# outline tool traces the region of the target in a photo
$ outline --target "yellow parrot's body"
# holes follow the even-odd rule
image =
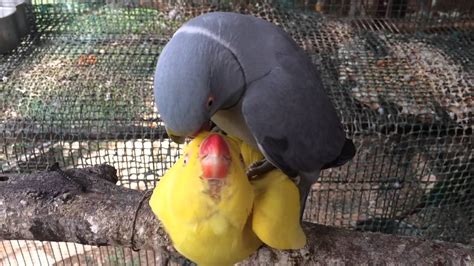
[[[194,138],[184,149],[184,154],[161,179],[154,190],[149,203],[153,211],[161,221],[178,252],[199,265],[232,265],[248,257],[264,243],[273,248],[282,249],[295,249],[304,247],[307,239],[299,223],[299,193],[295,184],[278,169],[269,172],[257,179],[249,182],[245,171],[250,164],[263,158],[262,154],[243,142],[235,138],[214,133],[204,132]],[[223,169],[213,168],[210,172],[203,169],[205,163],[201,151],[207,140],[218,135],[221,142],[225,142],[224,146],[228,147],[228,164],[225,172],[219,173]],[[215,165],[215,157],[210,163]],[[203,178],[208,175],[216,178]]]
[[[249,217],[252,210],[254,198],[253,189],[245,174],[245,170],[240,159],[240,145],[236,140],[222,136],[228,145],[230,153],[230,162],[226,176],[221,179],[208,179],[202,178],[203,172],[200,162],[199,152],[201,143],[212,133],[203,132],[190,142],[184,150],[184,154],[176,163],[159,181],[150,200],[150,205],[153,211],[161,221],[178,252],[199,265],[232,265],[250,256],[262,243],[252,231]]]

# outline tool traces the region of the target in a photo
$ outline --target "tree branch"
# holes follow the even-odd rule
[[[8,240],[13,239],[74,242],[91,245],[116,245],[142,249],[155,249],[165,258],[180,258],[171,247],[169,239],[158,220],[151,211],[143,192],[114,185],[117,181],[116,171],[112,166],[102,165],[92,168],[64,170],[67,175],[86,187],[86,191],[82,192],[77,184],[65,178],[60,170],[41,172],[30,174],[16,174],[0,175],[0,239]],[[359,232],[309,223],[305,223],[304,228],[308,238],[308,244],[304,249],[292,251],[280,251],[267,248],[262,248],[241,265],[265,264],[278,262],[285,264],[310,264],[319,263],[328,264],[348,262],[352,264],[384,264],[388,263],[415,264],[469,264],[474,256],[474,248],[452,243],[427,241],[418,238]],[[137,208],[137,218],[134,230],[134,244],[132,244],[132,226]]]

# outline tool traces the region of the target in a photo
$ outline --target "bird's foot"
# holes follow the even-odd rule
[[[249,167],[247,171],[247,175],[250,181],[251,180],[255,180],[272,170],[276,169],[276,167],[265,159],[263,159],[256,162],[252,163]]]
[[[60,167],[58,162],[55,162],[55,163],[49,166],[47,170],[50,171],[58,172],[60,175],[62,177],[72,183],[76,185],[82,192],[86,192],[87,188],[88,187],[84,184],[78,181],[67,173],[63,171]]]

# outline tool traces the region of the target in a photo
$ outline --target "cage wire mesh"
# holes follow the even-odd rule
[[[0,56],[0,166],[3,173],[39,171],[58,161],[63,168],[84,167],[107,162],[117,169],[121,185],[136,189],[150,189],[181,154],[181,147],[167,139],[157,112],[153,105],[152,82],[155,64],[161,50],[176,29],[190,17],[218,10],[242,12],[266,19],[284,28],[309,54],[322,73],[327,92],[338,110],[349,137],[354,139],[358,152],[353,160],[343,167],[325,170],[315,185],[307,206],[305,220],[354,229],[424,237],[473,244],[474,199],[473,116],[474,5],[472,1],[344,0],[257,2],[214,2],[150,1],[34,0],[26,8],[31,29],[18,48]],[[156,254],[152,251],[135,252],[123,247],[93,247],[76,244],[33,241],[2,241],[0,247],[0,262],[5,265],[32,264],[130,264],[156,264]]]

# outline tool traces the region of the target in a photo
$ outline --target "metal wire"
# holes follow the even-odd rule
[[[155,64],[161,50],[174,31],[190,17],[217,10],[232,10],[261,17],[282,27],[306,50],[321,71],[327,91],[338,111],[349,136],[354,139],[358,152],[355,158],[345,166],[324,171],[307,204],[305,220],[355,229],[424,237],[472,244],[474,237],[474,166],[472,126],[474,104],[472,90],[474,82],[474,6],[472,1],[436,1],[436,5],[425,5],[419,1],[333,0],[311,1],[272,1],[266,4],[237,1],[233,7],[223,2],[207,3],[139,1],[76,1],[36,0],[27,8],[33,27],[17,49],[0,57],[0,166],[2,172],[28,172],[46,169],[57,161],[61,168],[74,168],[106,163],[118,169],[119,185],[142,190],[152,189],[164,173],[181,155],[181,147],[168,140],[157,112],[153,105],[152,81]],[[0,265],[98,264],[155,265],[158,254],[152,251],[137,252],[121,247],[93,247],[76,244],[29,241],[2,241],[0,248]]]

